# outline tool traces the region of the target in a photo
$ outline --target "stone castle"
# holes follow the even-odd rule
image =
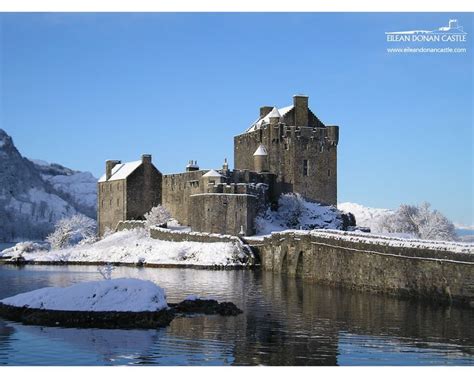
[[[279,109],[271,106],[261,106],[258,119],[242,134],[234,137],[234,169],[230,170],[226,159],[221,169],[201,170],[195,161],[189,161],[185,172],[163,175],[152,163],[151,155],[143,155],[140,161],[124,163],[118,160],[107,160],[105,174],[98,181],[98,215],[99,235],[103,235],[107,229],[115,230],[119,221],[144,219],[144,214],[157,204],[162,204],[180,224],[189,226],[196,231],[235,235],[251,235],[255,233],[255,219],[259,210],[269,205],[276,206],[281,193],[298,192],[308,200],[333,205],[337,205],[337,148],[339,136],[339,126],[324,125],[309,108],[307,96],[297,95],[293,97],[293,105]]]

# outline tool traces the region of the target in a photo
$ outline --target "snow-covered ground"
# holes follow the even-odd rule
[[[376,233],[381,232],[379,225],[380,220],[385,216],[393,214],[394,212],[393,210],[380,208],[373,208],[367,207],[356,203],[346,202],[344,203],[340,203],[337,205],[338,209],[343,211],[352,213],[355,217],[357,226],[368,227],[371,229],[371,232]]]
[[[79,283],[65,288],[49,287],[36,290],[0,300],[0,303],[12,306],[54,310],[77,311],[130,311],[134,312],[149,311],[158,311],[168,307],[164,290],[154,283],[150,281],[128,278],[119,278],[117,279]]]
[[[91,244],[78,245],[64,249],[50,251],[31,249],[25,251],[23,245],[13,247],[0,252],[0,258],[16,258],[22,256],[26,261],[45,262],[82,262],[141,263],[179,265],[215,266],[241,266],[247,264],[249,253],[240,242],[219,242],[211,243],[189,242],[173,242],[154,239],[149,237],[147,231],[140,229],[119,231]]]
[[[343,222],[341,212],[333,206],[325,206],[318,203],[310,202],[303,199],[300,195],[284,194],[279,198],[279,206],[277,211],[272,211],[268,209],[256,218],[257,236],[264,235],[279,231],[290,229],[341,229]]]

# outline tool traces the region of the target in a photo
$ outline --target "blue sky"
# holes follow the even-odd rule
[[[105,159],[137,160],[142,153],[152,153],[155,165],[164,173],[182,171],[189,158],[197,160],[202,168],[220,167],[224,158],[233,159],[233,136],[242,132],[257,118],[260,105],[287,106],[296,92],[309,95],[310,106],[324,123],[340,125],[338,200],[356,202],[369,206],[395,208],[401,203],[418,203],[425,200],[457,222],[473,224],[473,57],[472,53],[473,13],[386,13],[180,14],[174,13],[126,14],[91,14],[1,14],[0,127],[7,131],[25,156],[59,163],[78,170],[87,170],[98,176],[102,173]],[[467,54],[388,54],[385,31],[434,29],[447,24],[448,18],[457,18],[468,33]]]

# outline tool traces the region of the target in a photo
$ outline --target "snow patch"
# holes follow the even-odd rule
[[[333,206],[325,206],[318,203],[306,201],[303,197],[298,194],[289,193],[280,196],[278,204],[278,210],[274,211],[267,209],[261,214],[257,216],[256,221],[257,235],[264,235],[289,229],[301,229],[305,230],[312,229],[339,229],[343,226],[342,213]]]
[[[127,278],[80,283],[64,288],[49,287],[40,289],[3,299],[0,302],[7,305],[42,309],[72,311],[129,311],[133,312],[152,311],[158,311],[168,307],[164,290],[157,285],[150,281]]]
[[[210,170],[205,174],[201,177],[222,177],[222,175],[215,170],[213,169]]]
[[[266,117],[260,118],[250,126],[251,127],[246,130],[247,133],[250,132],[260,129],[263,125],[268,124],[270,121],[270,113],[265,116]],[[292,110],[294,106],[292,105],[286,107],[278,109],[277,110],[277,111],[280,117],[282,117],[287,113]]]
[[[241,243],[227,241],[210,243],[194,242],[176,242],[166,241],[150,238],[145,230],[141,229],[120,231],[108,236],[97,242],[91,244],[79,245],[63,249],[50,251],[36,251],[21,255],[26,261],[47,262],[85,262],[96,263],[100,262],[119,263],[140,263],[175,265],[222,266],[240,266],[247,265],[249,255]],[[1,258],[16,258],[20,256],[18,251],[13,247],[0,252]]]

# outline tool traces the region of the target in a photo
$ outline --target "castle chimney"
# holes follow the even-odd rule
[[[189,160],[187,165],[186,166],[186,170],[187,172],[191,171],[195,171],[199,170],[199,165],[198,167],[197,161]]]
[[[150,154],[142,154],[141,159],[143,164],[151,164],[152,160],[152,155]]]
[[[109,180],[112,175],[112,171],[113,169],[116,165],[121,163],[121,161],[119,160],[107,160],[106,163],[106,180]]]
[[[270,111],[274,108],[271,106],[264,106],[260,107],[260,118],[262,118],[266,116],[266,115],[270,113]]]
[[[297,95],[293,96],[293,103],[295,111],[294,113],[295,117],[295,126],[308,126],[309,122],[308,121],[308,96],[302,95]]]

